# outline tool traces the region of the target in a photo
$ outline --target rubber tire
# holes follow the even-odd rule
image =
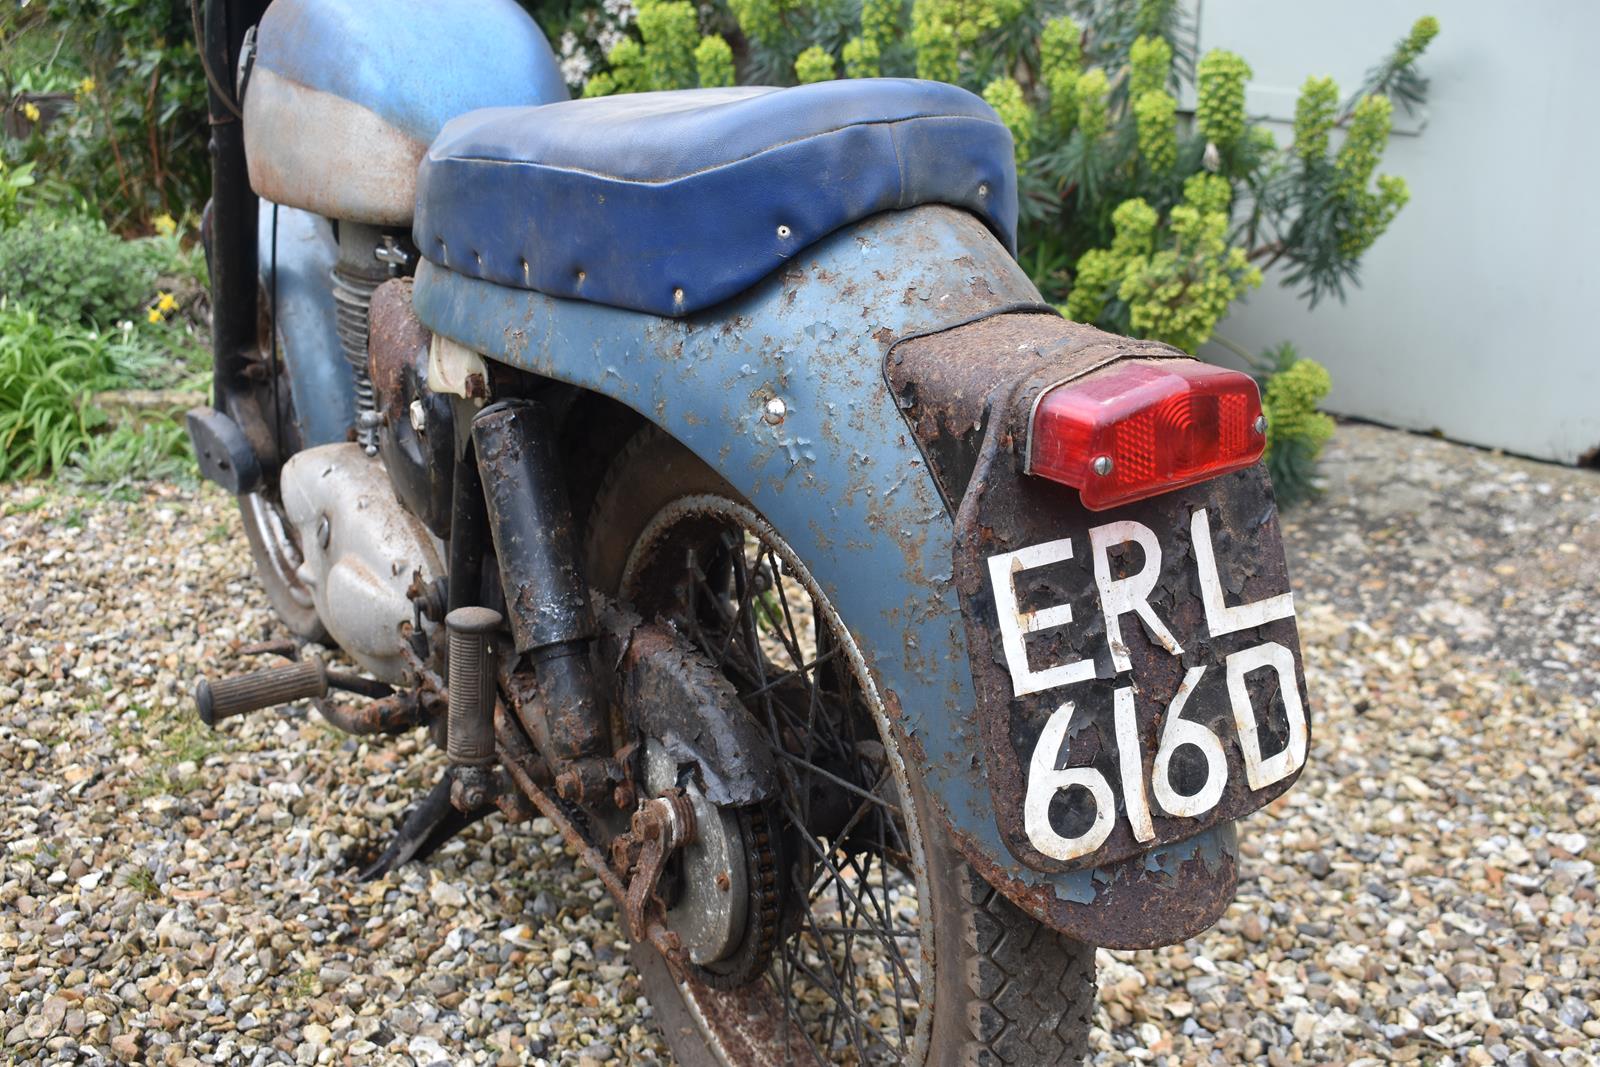
[[[1095,999],[1094,948],[1068,939],[1030,918],[981,878],[962,857],[916,779],[916,768],[908,763],[929,872],[938,956],[954,949],[954,958],[935,959],[935,996],[927,1064],[1071,1064],[1083,1061]],[[742,496],[686,448],[652,426],[633,437],[614,460],[596,496],[587,529],[586,552],[591,582],[608,593],[616,593],[631,548],[660,509],[686,495],[715,494],[749,506]],[[664,1035],[679,1063],[718,1063],[694,1027],[678,1024],[693,1016],[665,965],[640,968],[645,991],[662,1019]]]

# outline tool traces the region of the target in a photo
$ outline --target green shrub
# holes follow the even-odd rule
[[[4,159],[0,157],[0,232],[20,224],[24,213],[24,191],[36,183],[32,173],[35,164],[8,165]]]
[[[115,381],[115,364],[107,340],[80,330],[62,329],[40,317],[37,311],[0,304],[0,481],[37,476],[63,467],[73,455],[88,447],[94,432],[106,423],[105,414],[92,405],[94,391],[107,388]]]
[[[163,287],[187,290],[191,297],[202,287],[203,258],[197,250],[183,250],[173,235],[129,241],[119,237],[98,220],[82,215],[53,216],[36,210],[22,224],[0,230],[0,298],[11,304],[34,308],[48,321],[77,323],[107,329],[124,320],[144,321]]]
[[[1317,409],[1332,387],[1327,370],[1314,361],[1300,357],[1292,344],[1286,342],[1263,354],[1264,372],[1263,407],[1268,419],[1268,464],[1280,502],[1286,507],[1317,492],[1316,464],[1319,453],[1334,431],[1334,421]]]
[[[209,189],[205,76],[193,40],[192,21],[187,0],[45,0],[29,4],[9,4],[0,15],[0,94],[8,99],[22,92],[73,94],[65,112],[36,128],[22,148],[23,157],[38,164],[38,176],[58,204],[83,203],[117,230],[149,233],[160,216],[177,217],[202,205]]]

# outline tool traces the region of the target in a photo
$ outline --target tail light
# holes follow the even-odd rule
[[[1248,375],[1191,360],[1123,361],[1088,376],[1045,391],[1034,406],[1028,448],[1026,472],[1077,488],[1087,509],[1103,510],[1170,491],[1253,465],[1264,452],[1266,426],[1257,385]]]

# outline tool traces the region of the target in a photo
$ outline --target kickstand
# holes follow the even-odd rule
[[[452,837],[495,810],[493,805],[487,805],[469,814],[463,814],[451,804],[452,775],[447,769],[422,801],[409,811],[389,847],[371,864],[358,874],[359,882],[371,881],[412,861],[423,861]]]

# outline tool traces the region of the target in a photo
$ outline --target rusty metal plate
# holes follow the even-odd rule
[[[1018,860],[1037,870],[1062,871],[1099,867],[1181,840],[1254,811],[1288,789],[1303,768],[1310,738],[1305,682],[1275,504],[1262,466],[1104,513],[1084,510],[1075,490],[1019,473],[1007,434],[991,432],[956,520],[955,575],[970,644],[986,775],[1001,838]]]

